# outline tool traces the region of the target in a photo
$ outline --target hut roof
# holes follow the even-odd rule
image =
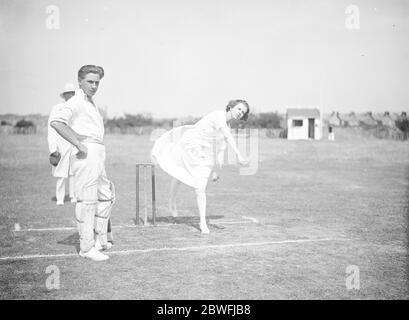
[[[290,108],[288,109],[287,110],[287,117],[290,118],[299,118],[297,117],[304,118],[313,118],[318,119],[320,118],[320,114],[318,109],[298,108]]]

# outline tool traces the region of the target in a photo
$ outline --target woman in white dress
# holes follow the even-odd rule
[[[174,216],[177,216],[176,199],[177,189],[181,182],[194,188],[196,193],[196,198],[200,216],[200,228],[202,233],[210,233],[206,223],[206,196],[205,192],[209,176],[216,165],[222,165],[227,141],[237,155],[238,159],[240,165],[245,165],[249,162],[241,154],[230,131],[229,123],[233,120],[247,120],[250,108],[247,102],[243,100],[231,100],[225,109],[212,112],[201,119],[195,125],[188,125],[177,127],[163,134],[155,143],[151,154],[153,163],[158,164],[166,172],[173,177],[171,183],[169,205],[170,210]],[[215,173],[214,179],[218,179],[217,174]]]

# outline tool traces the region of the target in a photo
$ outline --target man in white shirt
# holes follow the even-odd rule
[[[60,135],[74,146],[79,152],[73,152],[71,158],[71,168],[75,177],[75,193],[77,200],[75,212],[80,238],[80,256],[97,261],[108,260],[108,256],[98,250],[109,249],[111,244],[107,241],[107,234],[108,222],[115,197],[114,184],[108,180],[105,170],[105,147],[103,143],[104,129],[103,119],[92,98],[97,91],[100,81],[104,76],[104,71],[102,67],[91,65],[84,65],[78,72],[79,89],[75,93],[74,97],[67,101],[62,108],[57,111],[51,119],[50,124]]]
[[[72,149],[72,145],[58,134],[50,125],[50,120],[53,116],[64,104],[64,101],[54,106],[51,111],[48,122],[48,135],[47,137],[50,154],[58,153],[60,157],[58,164],[52,167],[52,175],[57,178],[56,187],[56,195],[57,205],[64,205],[66,179],[68,179],[69,183],[69,195],[71,199],[71,202],[76,202],[74,191],[73,176],[69,175],[70,157]],[[75,88],[73,84],[67,82],[60,96],[65,101],[69,100],[75,93]]]

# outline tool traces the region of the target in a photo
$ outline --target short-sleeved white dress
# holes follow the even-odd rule
[[[223,128],[229,130],[226,120],[226,112],[223,110],[213,112],[200,119],[195,125],[187,125],[174,128],[166,132],[156,140],[151,153],[151,157],[154,164],[159,164],[162,169],[170,175],[182,182],[194,188],[205,189],[212,169],[217,164],[222,165],[226,146],[225,137],[223,133]]]

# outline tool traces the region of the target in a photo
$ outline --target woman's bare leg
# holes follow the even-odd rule
[[[202,233],[207,234],[210,232],[207,226],[206,219],[206,197],[205,190],[203,189],[195,189],[196,194],[196,198],[200,216],[200,228]]]
[[[180,181],[175,178],[172,178],[171,182],[170,191],[169,205],[169,209],[172,214],[173,217],[177,217],[178,215],[176,200],[177,191],[180,185]]]

